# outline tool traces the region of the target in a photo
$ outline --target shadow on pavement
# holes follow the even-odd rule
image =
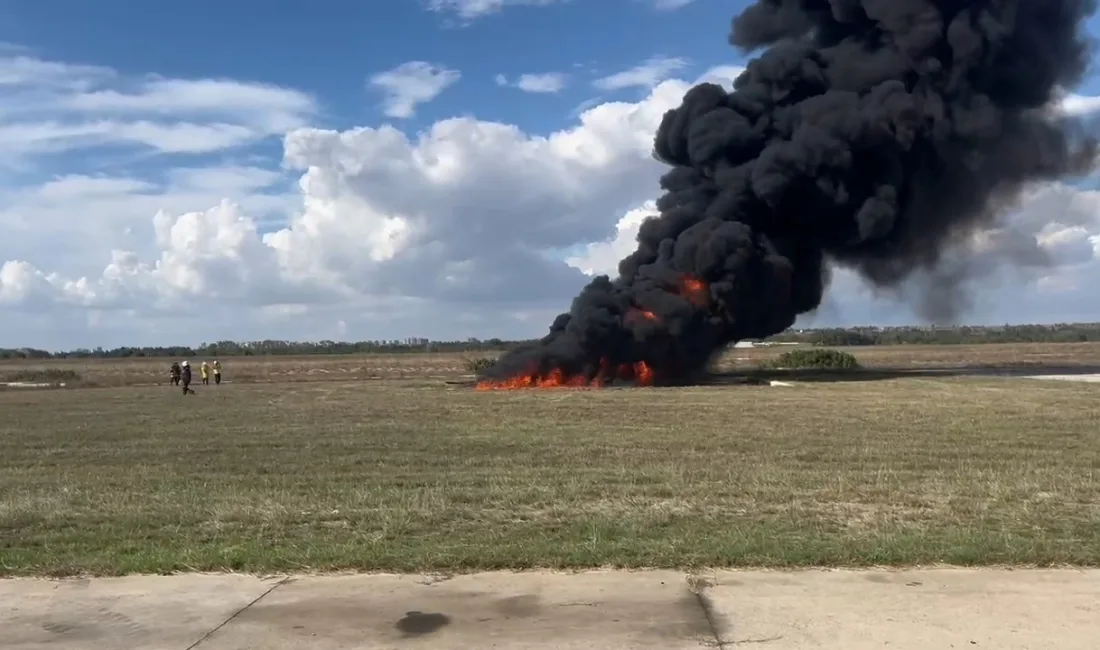
[[[396,628],[407,636],[419,636],[433,633],[450,623],[450,618],[446,615],[438,613],[425,613],[418,611],[408,611],[406,615],[395,624]]]

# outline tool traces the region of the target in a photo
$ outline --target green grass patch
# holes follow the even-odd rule
[[[1100,564],[1100,397],[1094,385],[1005,379],[907,379],[859,382],[822,382],[787,388],[740,386],[679,388],[478,392],[417,381],[201,386],[190,397],[168,387],[0,392],[0,575],[57,575],[206,570],[286,571],[351,569],[437,571],[546,567],[848,566],[925,564]]]
[[[808,369],[831,370],[855,370],[861,367],[856,357],[848,353],[831,349],[813,348],[807,348],[788,351],[781,354],[775,358],[762,362],[761,367],[767,369]]]

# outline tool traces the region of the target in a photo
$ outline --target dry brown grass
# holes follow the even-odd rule
[[[221,359],[226,381],[234,383],[417,379],[452,379],[467,374],[466,361],[473,358],[495,356],[499,353],[466,353],[349,355],[286,357],[230,357]],[[1100,343],[1076,344],[1004,344],[921,346],[883,346],[836,348],[854,354],[864,367],[936,368],[956,365],[975,366],[1100,366]],[[166,384],[170,359],[128,359],[112,360],[93,359],[89,360],[0,361],[0,382],[14,373],[42,370],[73,370],[83,378],[82,383],[99,386],[134,386]],[[719,371],[750,368],[793,348],[786,346],[776,346],[771,348],[729,349],[714,365]]]
[[[425,378],[437,379],[454,377],[465,373],[465,359],[487,355],[471,354],[374,354],[370,355],[333,355],[246,357],[219,357],[225,382],[241,383],[334,381]],[[38,360],[0,361],[0,379],[9,374],[30,369],[71,369],[80,374],[85,384],[106,387],[163,385],[168,383],[168,369],[173,359],[131,358],[132,359]],[[199,359],[192,359],[197,382]]]
[[[816,382],[789,387],[714,387],[481,393],[447,386],[436,380],[222,385],[186,397],[162,387],[0,393],[0,574],[116,573],[192,569],[296,570],[342,568],[443,571],[511,567],[763,565],[767,566],[950,563],[1100,563],[1100,385],[1003,379],[936,378],[857,382]]]

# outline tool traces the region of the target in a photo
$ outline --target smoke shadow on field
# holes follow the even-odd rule
[[[887,367],[850,370],[804,369],[769,370],[757,369],[735,370],[711,373],[701,378],[695,385],[722,385],[765,384],[771,381],[784,381],[810,383],[819,382],[856,382],[879,381],[909,378],[961,377],[1020,377],[1046,375],[1080,375],[1100,373],[1100,365],[1052,366],[1007,366],[962,365],[933,368],[893,368]]]

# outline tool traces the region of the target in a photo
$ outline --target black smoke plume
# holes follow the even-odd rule
[[[853,268],[877,286],[896,286],[916,270],[935,270],[943,251],[995,219],[997,211],[1029,182],[1085,172],[1094,165],[1092,139],[1076,136],[1070,121],[1053,110],[1065,89],[1076,87],[1087,70],[1092,48],[1083,26],[1095,8],[1095,0],[759,0],[733,19],[729,42],[744,52],[763,49],[729,90],[707,82],[689,89],[679,107],[666,113],[655,136],[654,156],[672,167],[661,179],[660,215],[641,225],[636,252],[620,262],[618,279],[595,277],[539,343],[507,354],[482,380],[555,375],[580,381],[634,378],[637,362],[644,362],[660,383],[691,379],[726,343],[778,334],[821,303],[831,264]],[[702,282],[702,291],[685,289],[685,282]]]

